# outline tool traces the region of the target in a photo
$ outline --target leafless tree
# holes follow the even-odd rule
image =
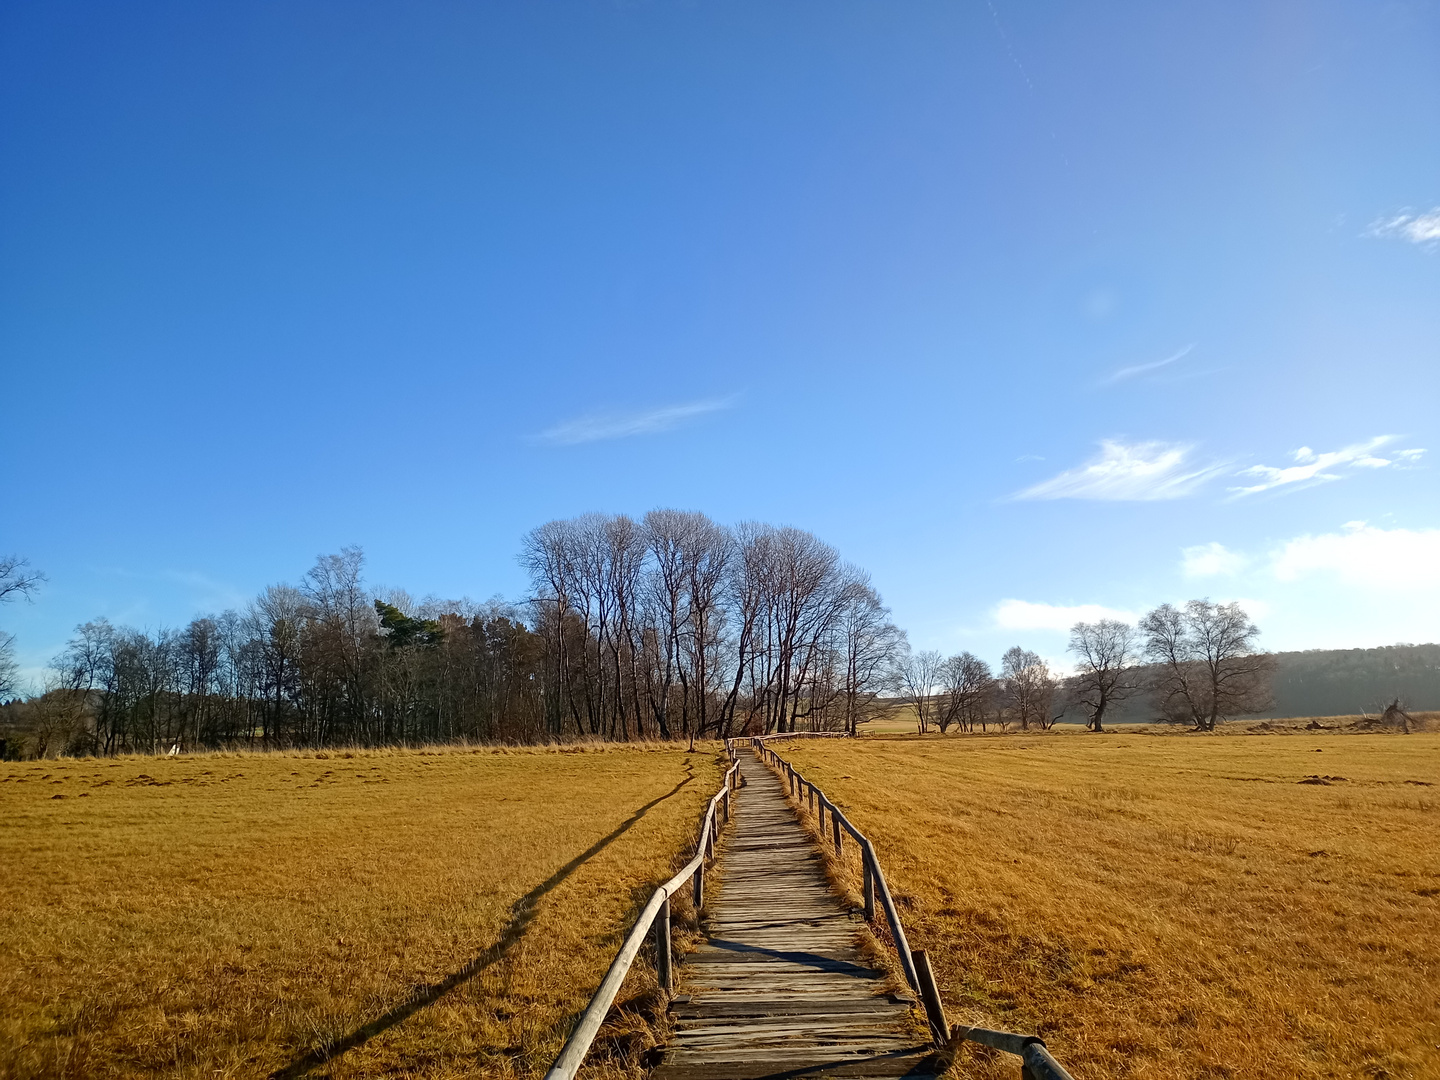
[[[1140,623],[1147,657],[1155,667],[1151,690],[1166,717],[1188,721],[1199,731],[1214,731],[1218,722],[1234,715],[1262,711],[1271,704],[1275,659],[1255,648],[1259,630],[1237,603],[1217,604],[1204,599],[1189,601],[1182,610],[1166,603],[1148,613]]]
[[[963,731],[970,731],[987,719],[995,693],[995,681],[987,664],[967,651],[951,657],[942,664],[939,674],[941,690],[936,712],[936,723],[943,735],[953,723]]]
[[[729,688],[721,703],[721,733],[724,738],[736,733],[736,718],[742,703],[742,692],[748,683],[752,690],[750,708],[741,728],[742,732],[752,732],[760,711],[754,706],[755,672],[765,644],[764,616],[767,610],[768,582],[768,556],[773,528],[760,523],[744,521],[734,530],[734,550],[725,579],[725,601],[731,614],[729,626]]]
[[[269,746],[286,744],[290,717],[299,711],[302,653],[306,604],[303,595],[292,586],[268,586],[252,604],[247,614],[248,631],[255,646],[258,663],[258,688],[262,704],[260,737],[263,744]],[[312,723],[304,741],[322,745],[329,740],[331,717],[325,714],[318,700],[311,703]],[[320,681],[312,678],[308,683],[314,686]]]
[[[573,665],[570,646],[573,635],[567,631],[575,610],[575,600],[571,595],[571,584],[574,579],[572,560],[572,522],[556,520],[535,528],[523,540],[520,561],[530,574],[533,591],[532,602],[537,608],[537,623],[542,631],[548,652],[546,706],[547,725],[552,736],[561,735],[567,712],[578,729],[583,725],[575,695],[571,689]]]
[[[937,723],[939,710],[942,672],[942,655],[934,649],[903,653],[900,659],[899,676],[903,701],[915,710],[918,733],[924,734]]]
[[[1010,718],[1019,724],[1021,730],[1028,730],[1032,723],[1046,730],[1052,725],[1051,710],[1056,690],[1056,683],[1047,665],[1038,654],[1015,646],[1008,650],[1002,659],[1002,671],[1001,675],[1003,704]]]
[[[8,603],[20,598],[33,599],[33,594],[46,579],[44,574],[29,568],[29,561],[16,555],[0,556],[0,603]],[[19,677],[19,667],[14,655],[14,636],[0,630],[0,698],[5,698],[16,691]]]
[[[719,710],[711,709],[711,699],[717,677],[723,670],[723,661],[719,654],[726,618],[724,595],[726,581],[735,550],[735,544],[729,532],[702,514],[692,514],[690,528],[686,530],[686,558],[684,562],[687,586],[688,615],[684,640],[688,668],[695,698],[697,718],[694,730],[702,735],[720,722]]]
[[[1134,666],[1137,656],[1134,627],[1118,620],[1103,619],[1095,623],[1077,623],[1071,630],[1069,649],[1077,658],[1076,671],[1070,682],[1071,701],[1088,711],[1087,729],[1102,732],[1105,714],[1112,706],[1129,697],[1139,686]]]
[[[852,735],[857,734],[859,725],[872,719],[876,702],[888,684],[903,641],[903,635],[888,619],[888,612],[866,574],[856,568],[848,568],[848,580],[838,625],[838,640],[843,656],[840,688],[843,704],[843,728]]]
[[[44,573],[31,569],[28,559],[13,555],[0,556],[0,602],[8,603],[20,598],[30,599],[38,589],[47,579]]]

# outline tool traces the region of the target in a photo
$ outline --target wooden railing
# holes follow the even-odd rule
[[[546,1080],[573,1080],[591,1046],[648,934],[653,931],[658,981],[662,990],[669,991],[673,985],[670,900],[688,881],[691,885],[693,905],[697,913],[703,908],[706,863],[714,859],[715,843],[719,830],[731,818],[731,794],[744,779],[740,775],[735,742],[726,742],[726,753],[730,764],[719,790],[708,803],[693,858],[676,875],[657,889],[641,912],[606,974],[546,1076]]]
[[[885,915],[906,981],[919,997],[925,1009],[936,1047],[946,1054],[953,1054],[961,1042],[968,1040],[1022,1057],[1022,1080],[1073,1080],[1068,1073],[1049,1053],[1043,1041],[1037,1037],[962,1025],[949,1026],[926,951],[910,949],[893,898],[870,841],[821,790],[767,744],[783,736],[753,737],[752,746],[761,759],[777,771],[787,785],[787,793],[816,814],[822,837],[826,835],[826,813],[830,814],[831,834],[837,859],[843,855],[843,835],[848,833],[858,846],[863,870],[863,902],[866,922],[875,922],[877,897]],[[827,733],[794,733],[822,737]]]

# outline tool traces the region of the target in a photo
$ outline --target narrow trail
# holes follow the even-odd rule
[[[885,974],[868,966],[857,945],[861,918],[829,891],[822,856],[786,801],[782,784],[766,766],[746,754],[740,764],[747,784],[737,795],[733,832],[724,846],[716,880],[719,887],[706,904],[704,945],[678,965],[678,992],[672,1003],[675,1034],[652,1080],[750,1080],[831,1076],[853,1078],[934,1077],[938,1071],[930,1047],[911,1024],[911,999],[882,993]]]

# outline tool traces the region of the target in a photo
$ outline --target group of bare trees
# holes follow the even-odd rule
[[[933,729],[945,734],[953,727],[959,731],[989,731],[992,726],[1003,733],[1012,725],[1020,730],[1049,729],[1063,713],[1053,712],[1060,683],[1040,655],[1016,646],[1005,652],[998,677],[986,662],[966,651],[944,660],[937,651],[904,652],[896,671],[896,684],[901,700],[915,712],[917,729],[921,735]]]
[[[24,732],[24,754],[154,752],[233,746],[401,745],[461,739],[528,742],[594,737],[618,740],[725,736],[748,732],[854,730],[877,710],[903,640],[866,576],[807,531],[756,524],[727,528],[698,513],[656,509],[641,519],[597,514],[543,525],[524,538],[521,560],[533,579],[533,596],[522,605],[412,599],[401,591],[374,592],[363,579],[363,553],[356,547],[319,558],[299,585],[270,585],[243,610],[198,618],[180,630],[143,631],[113,626],[103,619],[84,624],[54,663],[44,692],[6,710]]]
[[[526,536],[521,558],[533,581],[533,625],[545,644],[544,696],[547,729],[554,738],[573,733],[613,738],[721,736],[801,730],[853,730],[870,716],[884,690],[903,639],[864,572],[841,561],[837,552],[806,531],[749,523],[728,529],[699,513],[655,509],[638,521],[624,515],[591,514],[545,524]]]
[[[1190,724],[1198,731],[1212,731],[1225,718],[1262,711],[1271,706],[1275,658],[1257,649],[1258,628],[1238,603],[1220,604],[1198,598],[1180,608],[1166,603],[1146,614],[1136,627],[1116,619],[1077,624],[1072,630],[1069,649],[1076,659],[1076,671],[1069,684],[1070,703],[1084,711],[1088,728],[1101,732],[1106,715],[1118,704],[1139,693],[1147,693],[1164,719]]]
[[[937,651],[903,652],[894,680],[902,702],[914,711],[918,732],[960,730],[1047,730],[1069,713],[1079,713],[1090,730],[1103,731],[1106,718],[1121,704],[1144,695],[1165,720],[1190,724],[1198,731],[1212,731],[1226,718],[1266,710],[1271,704],[1275,658],[1257,649],[1258,628],[1239,605],[1193,600],[1181,607],[1165,603],[1149,613],[1136,625],[1109,619],[1073,626],[1068,649],[1075,659],[1073,673],[1059,678],[1039,655],[1017,646],[1006,651],[997,676],[985,662],[966,652],[944,659]]]
[[[527,628],[519,612],[501,603],[416,602],[398,590],[377,598],[363,581],[363,555],[357,547],[319,559],[299,586],[271,585],[244,609],[195,619],[181,630],[144,631],[115,627],[103,618],[83,625],[53,666],[44,693],[9,709],[17,712],[26,745],[14,749],[37,756],[60,752],[100,755],[241,746],[400,745],[459,739],[529,741],[544,737],[541,683],[543,640]]]

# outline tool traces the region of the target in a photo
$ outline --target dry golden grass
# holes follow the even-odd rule
[[[544,1069],[601,977],[640,904],[691,853],[699,817],[722,775],[715,752],[612,748],[577,751],[437,751],[145,758],[0,763],[0,1076],[24,1077],[426,1076],[526,1077]],[[602,1048],[594,1074],[634,1071],[634,1059]],[[637,969],[626,995],[644,994],[647,974]],[[643,1041],[611,1040],[610,1050],[643,1048]]]
[[[816,781],[873,840],[899,902],[913,946],[929,949],[952,1021],[1039,1032],[1076,1077],[1440,1077],[1440,737],[1430,734],[1159,738],[1058,734],[983,738],[886,738],[785,743],[781,751]],[[1016,1059],[968,1049],[956,1063],[957,1076],[1010,1078]]]

